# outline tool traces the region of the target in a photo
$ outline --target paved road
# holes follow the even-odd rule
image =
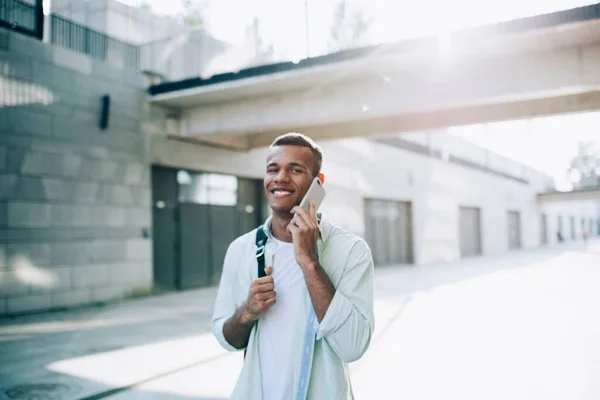
[[[413,268],[382,268],[376,273],[376,330],[371,347],[364,358],[351,366],[356,397],[362,399],[587,399],[600,399],[600,242],[594,242],[585,249],[581,243],[559,248],[519,252],[493,258],[473,259],[456,264]],[[49,399],[226,399],[232,388],[242,364],[242,355],[223,352],[208,331],[215,289],[206,289],[125,302],[99,308],[0,320],[0,399],[28,399],[36,391],[53,395]]]

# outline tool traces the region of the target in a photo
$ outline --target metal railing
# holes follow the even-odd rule
[[[0,25],[26,34],[32,36],[36,36],[41,38],[40,23],[39,19],[43,19],[43,15],[38,8],[41,4],[37,5],[19,0],[0,0]]]
[[[75,51],[86,54],[95,58],[106,61],[117,66],[135,69],[139,68],[139,47],[113,38],[101,33],[54,14],[51,15],[51,43]]]

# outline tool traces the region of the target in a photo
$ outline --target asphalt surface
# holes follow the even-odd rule
[[[376,270],[376,330],[367,354],[351,368],[356,399],[572,399],[600,399],[600,241],[594,241],[585,246],[580,242],[556,248],[520,251],[501,256],[469,259],[459,263],[422,267],[384,267]],[[210,318],[216,290],[212,288],[121,302],[102,307],[36,315],[0,320],[0,399],[174,399],[227,399],[242,365],[242,353],[225,353],[210,333]]]

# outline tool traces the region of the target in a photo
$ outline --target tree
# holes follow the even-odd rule
[[[583,142],[578,144],[578,151],[576,156],[572,159],[570,167],[568,171],[570,179],[573,184],[574,189],[580,189],[600,186],[600,148],[597,142]]]
[[[152,5],[150,0],[142,0],[140,4],[140,8],[147,11],[152,12]]]
[[[207,5],[205,0],[183,0],[183,20],[184,24],[198,30],[203,29],[204,25],[204,13]]]
[[[341,0],[337,5],[334,15],[333,24],[331,31],[330,50],[337,51],[364,45],[367,43],[367,36],[370,26],[371,20],[366,14],[364,9],[353,9],[349,4],[347,0]]]

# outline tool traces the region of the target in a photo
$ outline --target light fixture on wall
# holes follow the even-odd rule
[[[110,102],[110,95],[104,95],[101,99],[100,122],[99,127],[100,125],[100,129],[105,130],[108,126],[109,122]]]

